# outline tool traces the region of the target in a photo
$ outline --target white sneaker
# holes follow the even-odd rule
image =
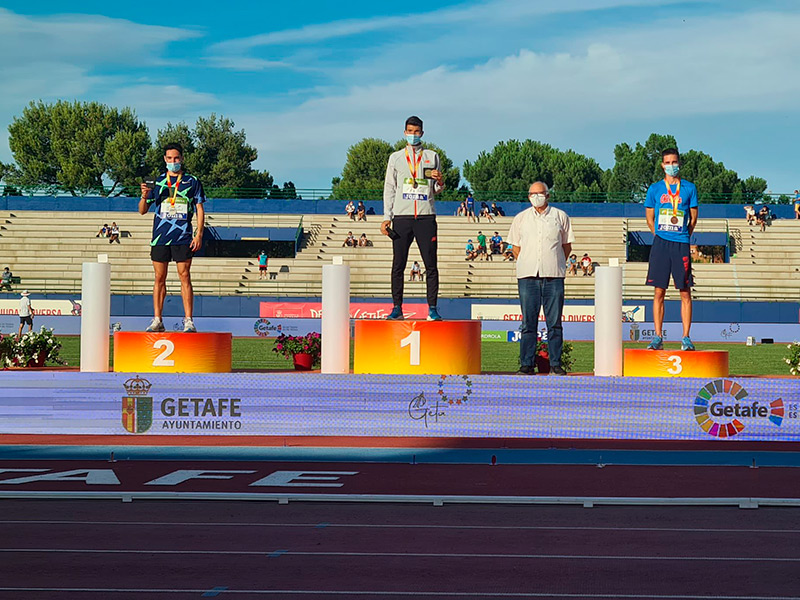
[[[152,321],[150,325],[146,328],[146,332],[165,332],[165,327],[161,319],[156,317]]]
[[[192,319],[190,318],[185,318],[184,321],[184,327],[183,332],[186,333],[194,333],[197,331]]]

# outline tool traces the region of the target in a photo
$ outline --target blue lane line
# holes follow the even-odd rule
[[[702,451],[672,450],[600,450],[578,449],[473,449],[393,448],[229,447],[184,447],[40,446],[0,446],[0,459],[9,460],[108,460],[113,450],[116,461],[133,460],[215,460],[313,462],[400,463],[411,464],[414,456],[416,464],[490,464],[493,454],[497,459],[497,465],[527,464],[584,465],[599,464],[618,465],[753,466],[753,460],[758,467],[800,467],[800,444],[797,452],[706,450]]]
[[[201,597],[215,597],[229,588],[225,586],[217,586],[206,592]]]
[[[276,558],[288,552],[287,550],[277,550],[267,555],[271,558]]]
[[[315,526],[316,529],[322,529],[327,528],[330,524],[326,522],[324,523],[320,523]]]

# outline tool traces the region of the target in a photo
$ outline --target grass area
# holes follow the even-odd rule
[[[743,344],[725,343],[705,344],[699,343],[698,348],[705,350],[728,350],[731,374],[740,375],[788,375],[788,368],[783,359],[787,352],[786,344],[768,344],[749,347]],[[269,339],[235,338],[233,342],[233,369],[246,369],[285,370],[292,367],[291,362],[271,351],[275,340]],[[513,343],[491,341],[482,343],[482,370],[486,372],[515,372],[518,367],[519,344]],[[573,342],[574,372],[587,373],[593,371],[594,355],[594,342]],[[62,337],[62,357],[67,360],[70,366],[79,366],[80,342],[79,337]],[[624,348],[644,348],[646,343],[625,343]],[[678,350],[681,344],[668,344],[664,347],[669,350]],[[113,343],[109,356],[113,356]]]

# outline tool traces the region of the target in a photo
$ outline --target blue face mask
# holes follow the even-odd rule
[[[173,173],[176,173],[180,171],[182,166],[182,163],[178,162],[174,162],[172,163],[166,163],[167,170]]]
[[[670,165],[665,165],[664,169],[666,174],[667,175],[673,177],[677,176],[679,172],[680,168],[678,164],[674,164]]]
[[[421,142],[421,137],[420,135],[412,134],[406,134],[405,137],[407,143],[413,146],[419,145]]]

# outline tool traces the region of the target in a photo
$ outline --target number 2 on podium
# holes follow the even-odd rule
[[[170,367],[174,366],[174,360],[172,359],[167,360],[170,355],[174,352],[175,348],[174,344],[171,340],[165,339],[155,340],[153,347],[154,349],[165,348],[153,361],[152,365],[155,367]]]
[[[402,339],[400,343],[401,348],[410,345],[410,365],[415,366],[420,365],[420,357],[421,353],[420,350],[421,344],[420,342],[421,338],[420,331],[416,330],[411,332],[408,336]]]

